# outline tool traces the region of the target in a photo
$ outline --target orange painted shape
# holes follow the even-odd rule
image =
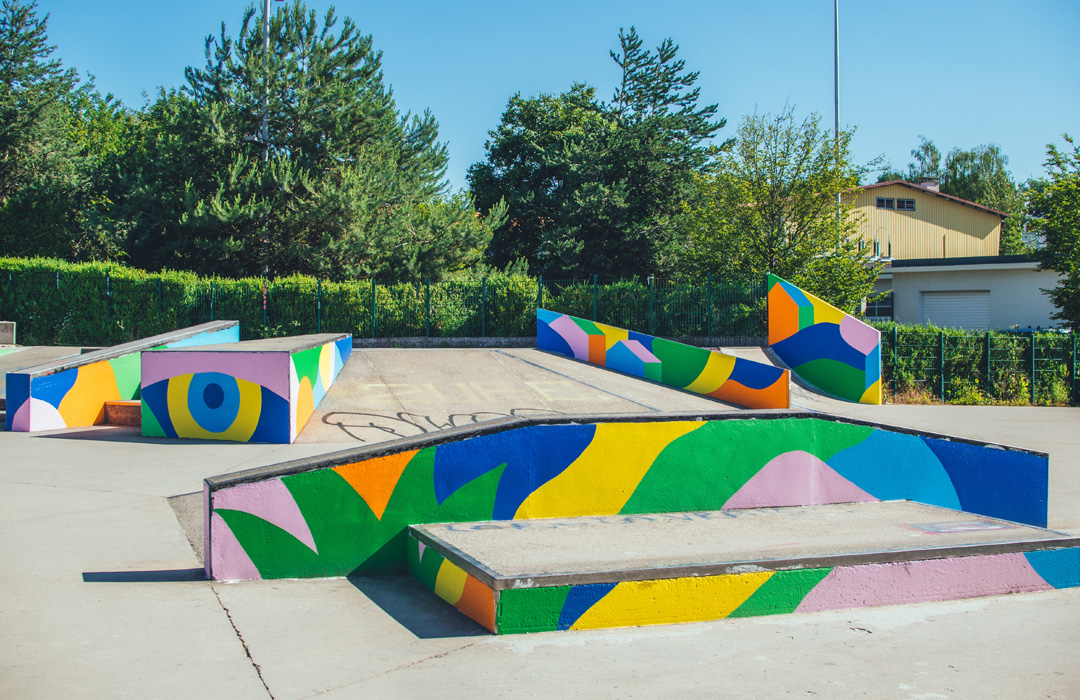
[[[311,416],[314,410],[314,402],[312,386],[310,379],[306,376],[300,381],[296,399],[295,414],[295,430],[297,434],[302,430]]]
[[[607,344],[605,335],[588,335],[588,342],[589,362],[595,364],[602,366],[606,366],[606,356]]]
[[[763,389],[751,389],[736,381],[730,379],[717,389],[708,395],[718,399],[749,408],[790,408],[790,372],[787,371],[772,385]]]
[[[495,605],[494,591],[469,574],[466,579],[461,597],[455,606],[458,610],[478,623],[489,631],[495,633]]]
[[[59,405],[59,412],[67,427],[87,426],[98,424],[104,421],[104,406],[106,401],[121,400],[112,365],[107,361],[101,361],[79,367],[76,380]]]
[[[768,343],[772,345],[796,334],[799,330],[799,305],[786,293],[781,284],[777,283],[768,291]]]
[[[348,482],[367,504],[380,521],[383,514],[401,476],[408,463],[419,451],[413,450],[345,465],[333,469]]]

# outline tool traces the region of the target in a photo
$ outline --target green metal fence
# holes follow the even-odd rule
[[[371,280],[339,283],[294,278],[286,281],[200,279],[186,283],[160,278],[131,279],[66,272],[0,270],[0,316],[18,321],[20,337],[33,344],[107,345],[213,320],[239,320],[243,339],[324,332],[349,332],[360,338],[432,337],[525,337],[534,335],[537,306],[655,335],[760,339],[767,334],[766,291],[763,281],[695,279],[602,280],[596,277],[580,280],[509,278],[413,283],[379,283]]]
[[[1033,332],[972,332],[935,330],[922,327],[904,327],[893,325],[882,333],[882,366],[883,382],[887,392],[896,393],[912,392],[928,399],[962,404],[991,403],[1054,405],[1080,404],[1078,381],[1078,348],[1075,334]]]

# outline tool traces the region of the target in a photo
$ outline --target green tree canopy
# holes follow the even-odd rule
[[[654,51],[644,50],[635,29],[619,33],[620,50],[610,52],[622,75],[610,104],[597,100],[594,88],[578,83],[561,95],[513,96],[486,146],[486,160],[470,167],[467,179],[481,211],[506,201],[508,219],[496,230],[487,254],[491,263],[501,267],[521,258],[528,261],[534,270],[548,275],[573,276],[592,274],[614,277],[648,274],[670,268],[671,245],[677,236],[676,216],[684,198],[691,192],[694,175],[706,167],[718,149],[706,143],[725,123],[714,119],[717,105],[699,106],[698,73],[687,71],[671,38],[666,40]]]
[[[1060,149],[1052,144],[1048,146],[1047,160],[1048,180],[1040,187],[1032,189],[1032,206],[1040,217],[1039,224],[1046,245],[1037,251],[1043,269],[1054,270],[1062,276],[1056,287],[1046,292],[1057,309],[1054,318],[1062,321],[1075,333],[1080,331],[1080,148],[1070,136],[1065,135],[1066,148]]]
[[[494,206],[487,219],[479,218],[466,195],[446,196],[444,174],[448,156],[433,115],[399,114],[381,72],[381,55],[348,17],[339,24],[332,7],[321,22],[298,1],[271,16],[269,53],[264,51],[261,25],[252,7],[245,12],[239,34],[231,38],[223,22],[219,35],[206,38],[206,67],[186,70],[187,85],[182,91],[163,92],[143,117],[141,137],[123,165],[121,215],[130,228],[128,244],[133,263],[150,268],[184,268],[206,274],[255,275],[265,269],[272,274],[303,273],[339,278],[365,276],[416,278],[440,275],[478,260],[502,211]]]
[[[790,107],[778,115],[753,115],[743,120],[735,138],[734,148],[720,157],[716,173],[699,177],[701,199],[687,207],[685,219],[689,234],[685,263],[692,270],[728,276],[761,276],[770,271],[852,313],[870,292],[881,266],[872,264],[860,247],[857,232],[859,223],[853,210],[854,194],[864,170],[851,163],[849,150],[852,132],[841,132],[838,139],[822,127],[817,114],[798,122]],[[847,195],[838,212],[836,195]]]

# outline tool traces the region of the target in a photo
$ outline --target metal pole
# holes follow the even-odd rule
[[[598,317],[597,315],[598,313],[597,309],[598,303],[598,275],[594,274],[593,314],[593,321],[596,322]]]
[[[482,337],[486,337],[486,277],[482,278],[481,303],[481,315]]]
[[[262,304],[263,320],[264,330],[267,326],[267,282],[266,277],[267,267],[263,266],[262,287]]]
[[[1031,377],[1030,392],[1030,402],[1033,406],[1035,403],[1036,366],[1036,335],[1033,331],[1031,335],[1030,353],[1031,351],[1030,372]]]
[[[892,331],[892,370],[891,379],[894,403],[896,399],[897,383],[896,373],[898,361],[898,327],[894,324]]]
[[[371,337],[375,339],[376,333],[376,282],[374,276],[371,281]]]
[[[317,279],[317,332],[322,333],[321,323],[322,289],[321,279]]]
[[[214,321],[214,314],[215,292],[214,283],[212,280],[210,283],[210,321]]]
[[[839,23],[838,0],[834,0],[834,140],[834,146],[837,170],[837,177],[840,173],[839,126]],[[841,193],[837,190],[836,197],[836,215],[839,222],[841,214]]]
[[[655,335],[654,328],[654,280],[653,276],[648,276],[649,296],[649,305],[648,326],[650,335]]]
[[[1076,332],[1072,332],[1072,345],[1071,368],[1072,399],[1075,404],[1077,400],[1077,336]]]
[[[941,403],[945,403],[945,364],[944,347],[945,347],[943,330],[939,334],[939,387]]]
[[[706,316],[705,335],[710,338],[711,335],[711,325],[712,303],[712,296],[711,273],[710,271],[707,275],[707,288],[706,311]]]
[[[992,398],[991,367],[991,335],[988,330],[985,334],[986,369],[986,393],[988,398]]]
[[[426,332],[428,337],[431,337],[431,290],[430,277],[426,281]]]
[[[537,308],[543,308],[543,278],[541,274],[538,278],[538,287],[537,304]]]

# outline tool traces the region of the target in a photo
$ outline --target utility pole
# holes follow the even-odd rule
[[[840,174],[839,127],[839,29],[838,0],[834,0],[834,145],[837,173],[838,178]],[[836,195],[836,214],[839,222],[841,214],[841,194],[838,188]]]

